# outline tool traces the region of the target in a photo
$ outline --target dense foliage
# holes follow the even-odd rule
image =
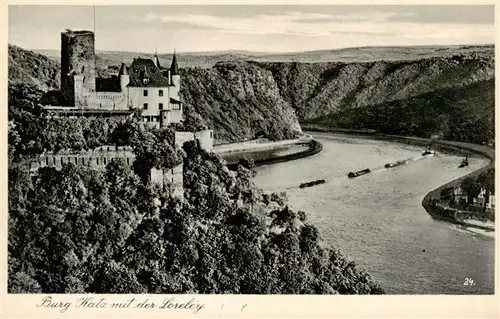
[[[193,142],[185,144],[185,199],[182,203],[165,191],[144,182],[121,161],[112,161],[104,173],[68,164],[60,171],[49,168],[40,169],[38,176],[33,179],[16,169],[9,169],[9,292],[81,293],[86,292],[129,293],[323,293],[365,294],[383,293],[381,288],[337,251],[326,247],[321,243],[317,229],[307,223],[303,212],[296,213],[289,208],[284,197],[276,194],[264,194],[252,184],[251,161],[241,164],[235,177],[217,155],[207,153],[197,148]]]
[[[382,104],[341,111],[326,117],[319,119],[313,122],[336,128],[359,129],[374,129],[382,133],[426,137],[437,135],[442,139],[482,144],[494,142],[494,80],[474,84],[458,89],[444,89],[429,93],[409,99],[398,100]]]
[[[59,88],[60,84],[60,68],[58,63],[43,55],[31,51],[25,50],[16,46],[8,45],[8,76],[9,84],[24,84],[45,91]]]

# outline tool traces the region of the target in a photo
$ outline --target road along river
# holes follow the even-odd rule
[[[317,226],[324,240],[332,246],[337,247],[352,260],[371,274],[389,294],[494,294],[494,238],[474,233],[449,223],[435,220],[425,211],[421,204],[423,197],[430,191],[454,179],[483,167],[489,163],[487,159],[476,157],[470,158],[470,166],[458,169],[461,157],[441,153],[428,157],[420,157],[421,147],[384,141],[318,133],[313,136],[323,144],[323,151],[314,156],[293,161],[257,167],[256,184],[268,191],[287,191],[291,208],[305,211],[309,222]],[[353,179],[347,179],[347,172],[370,168],[372,173]],[[327,183],[310,188],[300,189],[298,184],[324,178]],[[386,170],[383,164],[414,158],[409,164]]]

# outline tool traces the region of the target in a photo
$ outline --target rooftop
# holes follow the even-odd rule
[[[129,87],[166,87],[170,86],[170,84],[167,77],[163,76],[162,72],[154,63],[152,59],[135,58],[128,70],[130,77]],[[149,77],[149,82],[146,83],[142,80],[146,77]]]

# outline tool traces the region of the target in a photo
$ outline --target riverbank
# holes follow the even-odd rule
[[[263,158],[258,159],[254,159],[254,165],[257,166],[267,165],[271,164],[275,164],[307,157],[312,156],[322,151],[322,144],[316,140],[312,139],[308,142],[303,144],[308,147],[305,150],[301,150],[290,154],[275,156],[267,156]],[[227,167],[232,170],[236,170],[238,166],[238,160],[233,160],[227,163]],[[238,153],[238,158],[251,158],[252,149],[247,152]],[[222,155],[223,159],[225,157]]]
[[[219,154],[222,158],[226,160],[228,168],[233,170],[237,168],[238,164],[240,158],[252,158],[254,162],[255,166],[274,164],[303,158],[314,155],[322,151],[322,147],[321,143],[315,140],[310,135],[305,135],[295,139],[275,142],[262,139],[228,144],[216,145],[212,152]],[[275,155],[276,152],[288,153],[289,154]],[[256,157],[257,153],[261,156]],[[296,146],[296,150],[292,149]]]
[[[462,142],[436,140],[425,138],[390,135],[370,132],[366,133],[359,130],[344,130],[340,131],[335,129],[308,127],[308,132],[318,132],[354,136],[367,139],[375,139],[420,146],[426,146],[432,143],[434,149],[438,151],[463,156],[464,152],[475,154],[490,159],[489,164],[473,172],[451,181],[427,193],[422,200],[422,205],[428,214],[435,219],[447,221],[459,225],[484,231],[490,231],[491,229],[486,229],[477,222],[472,222],[456,218],[455,214],[450,214],[436,206],[440,198],[441,191],[446,188],[453,187],[458,187],[465,178],[470,177],[474,178],[489,169],[494,168],[495,156],[495,150],[489,146]]]

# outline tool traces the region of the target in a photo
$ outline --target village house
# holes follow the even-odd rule
[[[453,189],[453,195],[455,203],[455,204],[464,203],[468,203],[468,197],[466,192],[465,192],[460,186]]]

